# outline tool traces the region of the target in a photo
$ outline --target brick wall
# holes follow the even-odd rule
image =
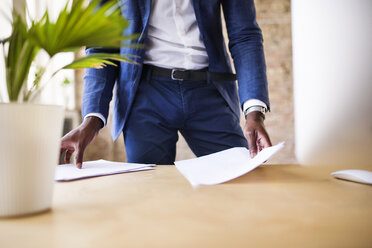
[[[284,151],[274,157],[271,161],[273,163],[293,163],[296,161],[294,157],[294,129],[293,106],[292,62],[291,31],[290,0],[256,0],[257,20],[263,32],[264,40],[264,44],[267,66],[267,73],[269,84],[269,90],[271,105],[271,113],[267,114],[266,125],[271,137],[273,144],[284,140],[286,144]]]

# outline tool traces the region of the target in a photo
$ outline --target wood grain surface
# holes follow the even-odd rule
[[[154,171],[136,172],[55,184],[54,200],[52,210],[43,214],[11,219],[0,219],[0,247],[90,247],[280,247],[372,247],[372,186],[333,179],[329,174],[333,168],[305,168],[298,165],[264,165],[252,172],[230,182],[214,186],[202,186],[194,190],[174,166],[157,166]]]

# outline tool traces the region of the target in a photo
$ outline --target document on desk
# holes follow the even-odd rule
[[[253,158],[251,158],[248,149],[244,147],[239,147],[228,149],[223,151],[200,157],[181,161],[176,161],[175,164],[177,168],[187,179],[194,188],[200,185],[213,185],[223,183],[241,176],[253,170],[266,161],[281,149],[284,147],[284,141],[274,146],[266,148],[261,151]]]
[[[147,170],[151,170],[156,165],[152,164],[141,164],[131,163],[115,162],[103,160],[97,160],[95,161],[91,161],[83,162],[83,168],[79,169],[73,164],[68,164],[58,165],[56,169],[55,176],[55,181],[68,181],[86,178],[100,176],[117,174],[121,173],[138,171]]]

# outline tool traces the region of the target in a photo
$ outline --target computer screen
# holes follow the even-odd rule
[[[372,0],[314,0],[308,1],[292,0],[293,73],[294,79],[295,136],[295,153],[300,164],[307,165],[336,165],[347,168],[357,168],[363,165],[372,165],[372,13]]]

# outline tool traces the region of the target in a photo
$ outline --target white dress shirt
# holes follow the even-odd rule
[[[152,0],[152,7],[149,20],[147,41],[145,45],[145,51],[144,63],[170,69],[176,68],[190,70],[203,69],[209,65],[206,49],[202,40],[200,34],[191,0]]]
[[[175,68],[179,69],[194,70],[202,69],[209,66],[207,51],[201,38],[200,31],[198,27],[193,5],[191,0],[152,0],[152,7],[148,27],[148,35],[145,48],[144,64],[148,64],[160,67],[171,69]],[[257,99],[251,99],[243,103],[243,111],[252,106],[262,106],[267,108],[265,103]],[[101,119],[105,127],[106,121],[102,114],[96,113],[90,113],[84,117],[95,116]]]

